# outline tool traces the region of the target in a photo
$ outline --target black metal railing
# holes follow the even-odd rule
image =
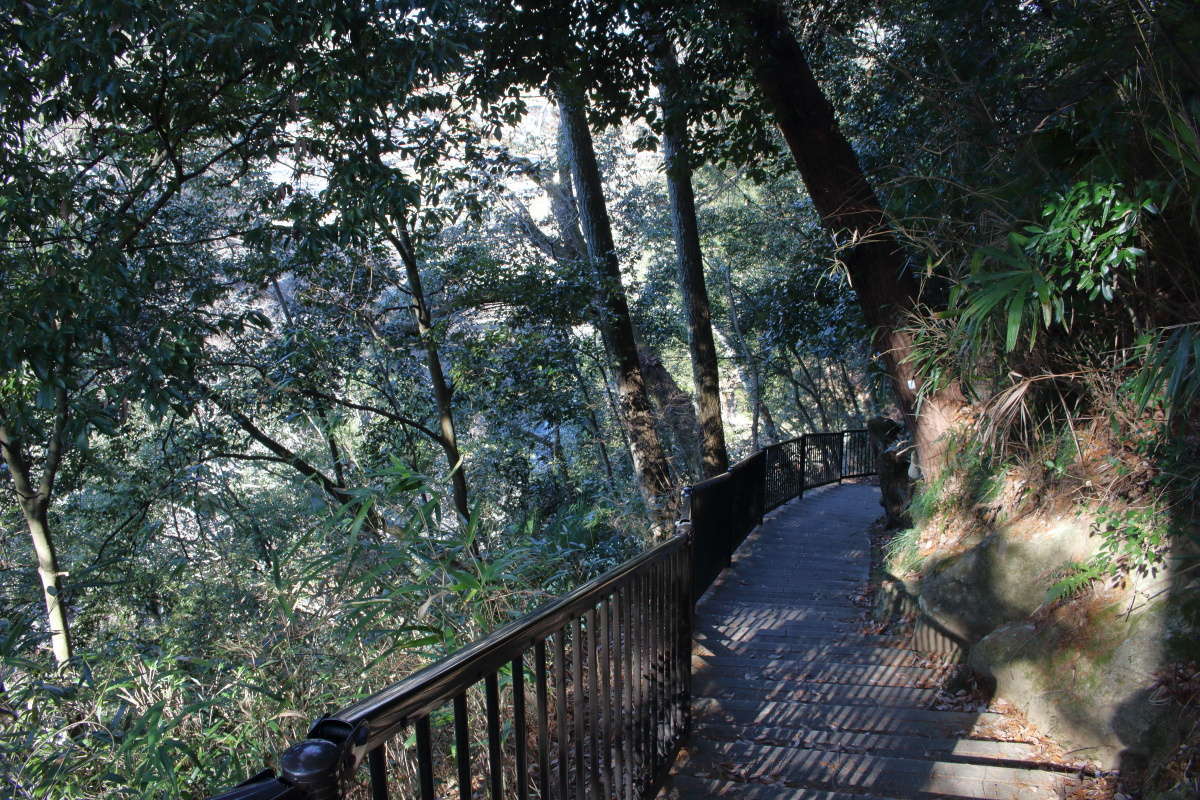
[[[868,431],[864,429],[844,431],[842,470],[842,479],[863,477],[873,475],[877,472],[877,454]]]
[[[734,552],[767,512],[813,487],[875,472],[875,457],[865,430],[806,435],[759,450],[723,474],[685,489],[679,532],[647,552],[394,685],[315,722],[307,738],[281,754],[279,775],[267,770],[218,800],[337,800],[353,796],[434,798],[454,795],[469,800],[486,784],[491,799],[646,798],[657,789],[690,729],[690,669],[693,604],[731,561]],[[484,753],[473,753],[474,743],[485,739]]]
[[[762,522],[763,515],[789,500],[802,496],[804,491],[848,478],[861,477],[875,473],[875,455],[866,429],[857,429],[838,432],[809,434],[764,448],[733,466],[728,472],[685,489],[684,517],[688,519],[693,539],[693,598],[698,599],[731,561],[733,554],[753,529]]]

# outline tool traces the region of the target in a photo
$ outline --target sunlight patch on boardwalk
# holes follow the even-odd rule
[[[996,714],[933,709],[940,672],[892,637],[865,632],[863,612],[853,601],[868,579],[870,564],[868,527],[880,514],[878,488],[862,483],[815,490],[769,514],[698,606],[693,654],[693,736],[677,760],[661,798],[735,797],[752,799],[827,800],[945,796],[997,800],[1058,797],[1068,776],[1039,764],[1033,743],[995,740],[972,732],[986,730]]]

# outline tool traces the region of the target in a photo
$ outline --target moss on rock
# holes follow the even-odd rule
[[[1028,621],[1001,626],[980,640],[971,650],[967,660],[974,670],[994,682],[996,693],[1018,706],[1034,723],[1070,751],[1095,760],[1110,768],[1145,762],[1151,754],[1171,748],[1175,736],[1168,705],[1153,702],[1151,684],[1163,660],[1167,622],[1163,606],[1148,607],[1134,614],[1120,615],[1118,607],[1110,603],[1090,613],[1077,602],[1075,611],[1087,619],[1036,624]]]

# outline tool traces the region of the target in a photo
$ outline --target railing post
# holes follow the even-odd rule
[[[690,591],[695,582],[696,560],[693,523],[692,525],[692,486],[685,486],[680,491],[679,517],[675,524],[675,533],[686,537],[687,546],[685,550],[687,579]],[[689,595],[689,609],[694,606],[694,599]]]
[[[691,699],[691,662],[695,609],[695,545],[692,521],[692,490],[689,485],[681,489],[680,518],[675,525],[677,533],[686,537],[685,558],[685,565],[680,598],[684,612],[684,616],[679,633],[679,646],[681,650],[681,659],[683,696],[681,702],[683,718],[681,740],[689,736],[692,728]]]
[[[798,497],[803,497],[806,486],[807,472],[807,434],[802,434],[800,438],[800,450],[799,467],[800,479]]]
[[[339,800],[341,796],[340,786],[343,763],[343,748],[328,739],[310,738],[291,746],[281,754],[280,765],[281,777],[288,783],[303,791],[307,800]]]
[[[841,484],[846,473],[846,446],[845,448],[847,433],[844,429],[839,435],[838,444],[838,483]]]
[[[756,526],[762,524],[765,510],[766,490],[766,484],[771,445],[761,450],[759,456],[761,464],[757,471],[758,476],[754,493],[755,511],[754,517]]]
[[[691,503],[692,491],[691,486],[685,486],[680,491],[680,496],[679,515],[675,525],[675,530],[677,535],[687,535],[689,543],[691,539],[691,521],[692,507]]]

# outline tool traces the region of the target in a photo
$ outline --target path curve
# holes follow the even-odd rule
[[[736,553],[733,566],[724,572],[698,605],[693,656],[693,733],[660,796],[664,800],[725,797],[753,800],[849,800],[947,797],[995,800],[1036,800],[1062,797],[1072,777],[1040,763],[1034,743],[1001,740],[1002,716],[993,713],[933,710],[941,672],[888,636],[868,633],[854,598],[866,583],[869,570],[868,526],[881,514],[877,487],[858,483],[815,490],[773,512]]]

